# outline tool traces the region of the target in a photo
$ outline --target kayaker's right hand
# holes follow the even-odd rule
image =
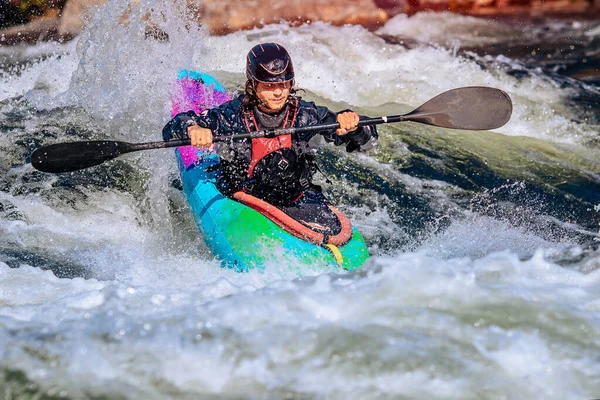
[[[191,145],[196,147],[203,148],[210,148],[213,143],[213,138],[212,131],[209,129],[201,127],[197,125],[187,127],[187,133],[191,140]]]

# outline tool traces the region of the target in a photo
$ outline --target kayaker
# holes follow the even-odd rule
[[[309,145],[309,140],[318,134],[334,145],[345,145],[348,153],[359,149],[378,137],[375,126],[357,127],[360,116],[349,109],[336,114],[327,108],[303,100],[296,95],[294,69],[290,55],[283,46],[275,43],[264,43],[253,47],[247,55],[245,92],[232,100],[198,115],[192,111],[176,115],[163,129],[163,137],[165,141],[190,137],[192,145],[202,148],[213,146],[213,136],[230,135],[244,132],[333,123],[337,121],[340,125],[340,129],[281,136],[273,138],[260,138],[229,142],[217,142],[217,151],[221,160],[218,170],[218,189],[228,196],[239,190],[244,191],[277,206],[287,208],[307,203],[320,203],[323,199],[318,186],[312,183],[313,176],[318,169],[314,157],[314,152]]]

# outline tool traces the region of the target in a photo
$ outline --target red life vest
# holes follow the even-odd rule
[[[291,134],[287,134],[271,138],[254,138],[251,142],[251,159],[248,170],[248,177],[252,178],[254,169],[259,161],[266,156],[278,150],[293,147]],[[298,110],[298,99],[294,97],[290,97],[286,114],[283,124],[280,128],[293,127]],[[259,131],[259,127],[254,114],[253,110],[243,110],[244,120],[248,132]]]

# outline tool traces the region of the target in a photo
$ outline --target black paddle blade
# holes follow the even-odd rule
[[[125,142],[111,141],[88,141],[82,142],[60,143],[41,147],[35,150],[31,156],[31,163],[34,168],[43,172],[56,173],[69,172],[83,169],[98,165],[106,161],[117,157],[130,151],[130,144]]]
[[[470,130],[487,130],[499,128],[508,122],[512,113],[512,102],[508,94],[501,90],[493,88],[473,86],[454,89],[440,94],[404,116],[406,120],[447,128]]]

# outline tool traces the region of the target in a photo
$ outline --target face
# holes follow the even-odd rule
[[[291,89],[291,80],[286,82],[267,83],[259,82],[256,87],[255,90],[258,97],[263,103],[260,107],[265,111],[270,112],[276,112],[282,109],[286,103]]]

